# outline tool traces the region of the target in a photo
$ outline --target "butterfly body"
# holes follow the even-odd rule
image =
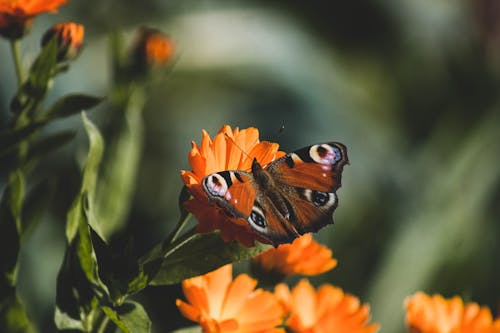
[[[297,237],[305,233],[315,231],[328,224],[333,223],[332,214],[338,204],[336,191],[340,186],[343,167],[348,162],[346,146],[336,142],[331,142],[309,146],[290,153],[278,159],[263,167],[254,158],[251,172],[236,170],[223,171],[206,176],[202,182],[202,187],[211,203],[215,203],[223,208],[232,216],[245,219],[256,233],[271,242],[276,246],[282,243],[288,243]]]

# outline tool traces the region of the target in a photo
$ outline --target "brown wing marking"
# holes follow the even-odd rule
[[[322,206],[318,206],[311,202],[312,191],[301,189],[296,189],[299,195],[291,197],[292,203],[294,210],[294,216],[291,217],[290,221],[301,234],[309,232],[316,232],[321,228],[328,224],[333,224],[333,214],[338,204],[338,199],[335,193],[329,192],[331,193],[326,192],[321,195],[328,195],[326,203]]]
[[[252,209],[256,196],[256,190],[250,177],[244,174],[237,174],[236,170],[232,177],[232,185],[228,187],[228,189],[224,197],[228,204],[230,205],[244,217],[248,217]]]

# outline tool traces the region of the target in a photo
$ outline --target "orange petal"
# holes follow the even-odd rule
[[[222,313],[222,309],[226,291],[232,280],[232,265],[228,264],[203,276],[206,282],[207,288],[207,292],[209,296],[210,308],[210,316],[213,318],[221,318]]]
[[[222,318],[230,318],[235,316],[235,315],[240,309],[246,300],[249,294],[253,291],[257,284],[257,281],[245,274],[241,274],[231,283],[228,289],[224,302],[223,310],[222,315],[221,313]]]
[[[195,278],[191,279],[182,281],[182,288],[185,296],[190,304],[196,308],[200,309],[200,311],[207,313],[209,312],[209,300],[205,291],[202,287],[198,286],[199,280],[194,280],[200,278]]]
[[[248,327],[250,326],[264,328],[270,328],[278,326],[282,321],[284,313],[282,307],[272,293],[258,289],[248,296],[245,302],[236,316],[239,322],[241,327]]]
[[[226,142],[227,138],[224,135],[219,134],[215,136],[213,144],[214,153],[216,165],[217,172],[227,170],[226,161],[227,150],[226,146]]]
[[[313,326],[316,321],[315,310],[316,297],[314,289],[308,280],[302,278],[292,291],[292,295],[294,307],[293,312],[298,315],[303,326],[308,327]]]
[[[274,290],[275,295],[282,306],[285,310],[288,313],[293,305],[292,302],[293,302],[291,293],[289,288],[285,283],[281,283],[276,286],[275,287],[275,292]]]
[[[266,141],[262,141],[253,147],[249,154],[251,157],[255,157],[260,164],[264,166],[275,160],[278,152],[279,146],[277,143],[273,143]]]
[[[201,315],[199,309],[187,303],[186,303],[179,299],[176,299],[176,304],[183,316],[192,321],[198,322]]]

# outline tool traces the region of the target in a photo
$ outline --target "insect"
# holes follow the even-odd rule
[[[348,163],[347,149],[343,144],[336,142],[329,142],[312,145],[292,152],[262,167],[255,158],[252,163],[251,172],[236,170],[231,170],[214,173],[206,176],[202,181],[202,188],[207,195],[211,204],[216,204],[226,210],[231,216],[245,219],[256,233],[269,241],[275,246],[284,243],[290,243],[297,237],[308,232],[314,232],[328,224],[334,224],[332,215],[338,204],[337,190],[341,185],[341,178],[344,165]]]

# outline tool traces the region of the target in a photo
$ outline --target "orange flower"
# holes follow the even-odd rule
[[[16,39],[22,37],[31,24],[32,21],[35,16],[45,12],[55,12],[60,5],[65,4],[68,0],[0,0],[0,35],[9,39]]]
[[[500,318],[493,320],[490,310],[486,307],[481,307],[476,303],[470,303],[464,304],[461,298],[457,296],[449,299],[445,299],[440,295],[429,296],[422,292],[418,292],[405,300],[406,315],[406,321],[410,333],[500,333]]]
[[[232,265],[226,265],[214,271],[198,277],[187,279],[182,282],[182,287],[188,303],[178,299],[176,303],[180,311],[186,318],[199,323],[205,333],[224,333],[228,332],[237,333],[285,333],[284,330],[276,327],[282,323],[284,313],[279,303],[272,293],[259,289],[255,289],[257,282],[244,273],[232,280]]]
[[[42,38],[42,47],[46,45],[53,37],[57,38],[58,48],[58,56],[57,54],[58,61],[69,60],[74,59],[78,54],[83,44],[84,33],[84,29],[83,25],[71,22],[63,22],[55,25],[44,34]]]
[[[284,155],[284,152],[278,151],[279,144],[263,141],[259,143],[259,133],[257,129],[252,127],[241,130],[237,128],[233,130],[227,125],[221,128],[213,140],[206,131],[202,130],[202,140],[200,146],[193,142],[188,158],[192,171],[181,170],[181,178],[193,197],[184,203],[185,208],[195,216],[199,222],[197,228],[198,232],[209,232],[220,229],[222,238],[227,242],[235,240],[248,247],[253,246],[255,240],[266,242],[253,232],[246,220],[229,216],[222,208],[208,203],[208,199],[201,187],[201,182],[204,177],[212,173],[227,170],[250,170],[254,156],[259,163],[263,166]]]
[[[278,284],[275,289],[275,294],[281,302],[285,310],[289,312],[289,316],[285,326],[292,332],[297,333],[314,333],[335,332],[366,333],[375,332],[378,328],[378,324],[369,324],[369,307],[367,304],[361,305],[359,299],[352,295],[346,294],[340,289],[327,284],[320,286],[316,291],[306,279],[302,279],[291,292],[286,284]]]
[[[306,234],[296,239],[290,244],[282,244],[276,248],[272,248],[253,258],[252,263],[257,272],[263,272],[267,275],[275,276],[278,278],[288,275],[298,274],[305,275],[317,275],[327,271],[335,267],[337,262],[332,256],[332,251],[328,248],[316,242],[313,238],[311,234]]]
[[[133,54],[135,65],[141,67],[151,65],[163,65],[169,62],[172,58],[174,54],[174,43],[172,39],[161,31],[156,29],[143,27],[139,30],[137,39],[133,48]]]

